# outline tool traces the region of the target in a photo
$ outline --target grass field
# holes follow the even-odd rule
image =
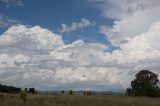
[[[27,97],[27,99],[25,103],[23,100],[22,101],[18,94],[0,94],[0,106],[160,106],[160,98],[156,98],[140,97],[136,97],[118,96],[106,96],[108,95],[104,96],[84,96],[66,95],[60,95],[56,96],[50,95],[45,95],[33,94],[35,95],[29,94]]]

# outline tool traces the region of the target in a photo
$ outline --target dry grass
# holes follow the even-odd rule
[[[140,97],[136,97],[118,96],[78,96],[70,95],[72,96],[66,95],[61,95],[57,96],[49,95],[37,95],[39,94],[31,95],[31,94],[27,96],[27,99],[25,103],[20,99],[19,95],[11,94],[5,94],[1,95],[0,93],[0,106],[160,106],[160,98],[156,98]]]

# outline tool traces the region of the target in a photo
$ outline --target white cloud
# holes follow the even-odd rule
[[[96,6],[102,10],[102,14],[107,17],[109,17],[113,19],[120,19],[118,20],[122,19],[127,18],[139,11],[143,11],[147,9],[151,9],[153,7],[157,7],[159,4],[159,0],[151,0],[153,1],[145,0],[118,0],[119,1],[115,0],[89,0],[90,2],[95,3]]]
[[[112,43],[120,48],[120,50],[116,50],[111,53],[107,51],[108,47],[105,45],[97,43],[87,43],[81,40],[74,41],[72,44],[65,44],[62,39],[61,36],[39,26],[31,27],[27,27],[23,25],[15,25],[11,27],[4,33],[0,37],[0,81],[14,85],[22,87],[35,87],[41,89],[53,88],[80,89],[89,89],[107,90],[120,89],[128,87],[135,74],[142,69],[147,69],[157,73],[159,73],[160,67],[160,48],[159,44],[160,38],[160,23],[158,11],[159,9],[159,5],[158,1],[154,0],[152,2],[143,0],[139,1],[138,0],[134,0],[131,2],[127,2],[127,0],[120,1],[110,0],[107,1],[103,0],[94,0],[99,3],[103,10],[103,14],[108,17],[115,19],[115,23],[112,27],[106,26],[101,26],[101,30],[109,39]],[[73,24],[69,27],[64,27],[65,31],[73,31],[83,27],[83,24]],[[109,5],[106,10],[105,6],[108,5]],[[115,13],[119,10],[118,14]],[[79,23],[85,23],[84,21]],[[108,7],[109,9],[107,12]]]
[[[78,23],[74,22],[70,25],[72,26],[68,26],[65,24],[60,25],[62,26],[62,29],[59,31],[63,33],[65,32],[68,32],[75,31],[79,29],[85,28],[90,26],[94,26],[95,23],[90,21],[90,20],[83,18],[82,17],[81,22]]]
[[[109,1],[101,0],[96,0],[93,2],[97,2],[98,6],[102,9],[102,14],[113,19],[114,19],[114,23],[112,27],[104,25],[100,26],[100,31],[106,35],[113,45],[120,47],[121,50],[117,50],[112,53],[115,54],[119,56],[117,58],[119,62],[125,62],[125,61],[129,63],[136,63],[137,67],[145,68],[149,67],[149,68],[153,68],[156,67],[158,74],[159,67],[157,66],[154,65],[160,62],[156,60],[159,58],[159,48],[158,44],[159,36],[158,37],[159,31],[159,25],[160,17],[159,13],[160,5],[160,1],[158,0],[146,1],[148,0],[134,0],[130,1],[126,0],[118,0],[120,1],[114,0],[107,0]],[[145,63],[139,63],[139,61],[143,62]],[[150,66],[149,65],[150,62]]]
[[[116,50],[111,53],[113,54],[109,54],[107,58],[110,62],[109,64],[114,64],[114,67],[116,67],[124,71],[127,70],[129,75],[134,73],[142,69],[148,69],[153,71],[159,74],[160,72],[160,67],[157,65],[160,63],[159,58],[160,58],[159,51],[160,47],[159,44],[160,36],[159,38],[160,30],[160,17],[159,13],[160,7],[160,1],[158,0],[146,1],[148,0],[134,0],[130,1],[126,0],[107,0],[109,1],[103,0],[94,0],[90,2],[97,2],[96,3],[98,7],[102,10],[102,14],[108,18],[114,19],[114,24],[111,26],[104,25],[100,26],[100,32],[106,35],[108,40],[115,46],[119,47],[120,49],[121,50]]]
[[[114,23],[112,27],[104,25],[100,27],[102,33],[104,33],[111,42],[113,45],[117,46],[122,45],[128,42],[129,42],[129,40],[136,36],[138,36],[143,33],[147,32],[152,24],[158,21],[159,21],[160,17],[159,13],[160,7],[160,1],[158,0],[151,0],[153,1],[145,0],[134,0],[130,1],[126,0],[118,0],[120,1],[114,0],[106,0],[108,1],[102,0],[95,0],[98,5],[102,10],[102,14],[107,17],[114,19]]]
[[[129,77],[127,77],[122,81],[118,80],[123,76],[124,76],[128,73],[125,72],[120,75],[119,71],[122,70],[116,68],[109,64],[108,63],[112,60],[109,60],[110,53],[106,52],[108,46],[97,43],[86,43],[81,40],[76,41],[71,44],[65,45],[62,40],[60,36],[46,29],[44,29],[38,26],[32,27],[29,28],[23,25],[17,25],[10,28],[0,36],[0,80],[6,84],[10,84],[22,87],[34,87],[42,89],[43,88],[47,89],[48,88],[61,88],[63,87],[67,89],[77,89],[81,88],[85,89],[89,88],[96,89],[102,89],[102,87],[106,89],[116,88],[118,86],[122,88],[127,85],[124,80]]]
[[[32,28],[27,28],[26,26],[22,25],[15,25],[8,29],[3,35],[0,40],[0,47],[7,47],[16,46],[18,48],[25,49],[33,51],[44,50],[44,51],[51,50],[60,45],[63,45],[63,42],[60,36],[58,36],[50,31],[49,31],[46,29],[42,29],[41,27],[37,26],[36,26]]]
[[[46,89],[53,88],[49,90],[52,90],[57,88],[70,89],[85,89],[112,90],[122,89],[128,87],[135,74],[142,69],[148,69],[157,73],[159,73],[160,65],[159,67],[160,59],[160,48],[159,44],[160,36],[160,22],[155,22],[149,29],[148,31],[144,33],[134,37],[127,43],[120,45],[121,50],[116,50],[111,53],[107,51],[108,47],[105,45],[97,43],[87,43],[81,40],[77,40],[71,44],[64,44],[64,43],[60,35],[55,34],[47,29],[42,28],[38,26],[32,27],[27,27],[23,25],[16,25],[11,27],[4,33],[0,37],[0,80],[4,83],[10,84],[22,87],[35,87],[41,89]]]
[[[24,2],[23,4],[22,0],[0,0],[5,3],[6,3],[7,8],[8,7],[13,6],[24,6]]]

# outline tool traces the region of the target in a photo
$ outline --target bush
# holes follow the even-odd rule
[[[69,92],[70,95],[73,95],[73,91],[71,89]]]
[[[21,91],[20,96],[21,99],[25,102],[26,102],[27,94],[27,92],[23,91]]]
[[[4,95],[2,94],[0,94],[0,98],[4,97]]]
[[[29,88],[29,93],[35,94],[34,93],[36,92],[34,88]]]
[[[90,96],[88,95],[93,95],[93,92],[91,91],[86,91],[82,94],[86,95]]]
[[[63,94],[66,92],[63,90],[60,92]]]

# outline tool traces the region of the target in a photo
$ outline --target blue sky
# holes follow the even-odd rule
[[[158,0],[100,0],[0,0],[0,83],[22,87],[34,87],[40,90],[59,90],[64,89],[71,90],[69,89],[78,90],[107,90],[120,91],[130,87],[130,81],[134,79],[137,72],[143,69],[147,69],[159,74],[160,72],[160,48],[159,44],[160,38],[160,16],[159,12],[160,8],[160,1]]]
[[[23,0],[23,6],[18,6],[13,4],[12,2],[7,4],[8,3],[2,2],[0,4],[0,12],[6,16],[12,19],[17,20],[24,24],[33,26],[38,25],[42,27],[46,28],[58,33],[58,29],[60,28],[62,23],[66,23],[64,24],[69,25],[73,22],[78,22],[83,18],[85,18],[91,21],[95,21],[95,26],[88,27],[80,30],[62,34],[63,38],[66,43],[70,43],[78,39],[82,39],[87,42],[100,42],[105,44],[109,44],[109,43],[105,38],[104,34],[99,33],[99,26],[102,24],[106,24],[111,26],[113,24],[113,20],[108,18],[109,19],[98,13],[100,13],[100,9],[96,8],[87,1],[85,0],[65,0],[67,1],[61,0],[32,0],[34,1],[28,0]],[[6,30],[7,27],[0,29],[1,33]]]

